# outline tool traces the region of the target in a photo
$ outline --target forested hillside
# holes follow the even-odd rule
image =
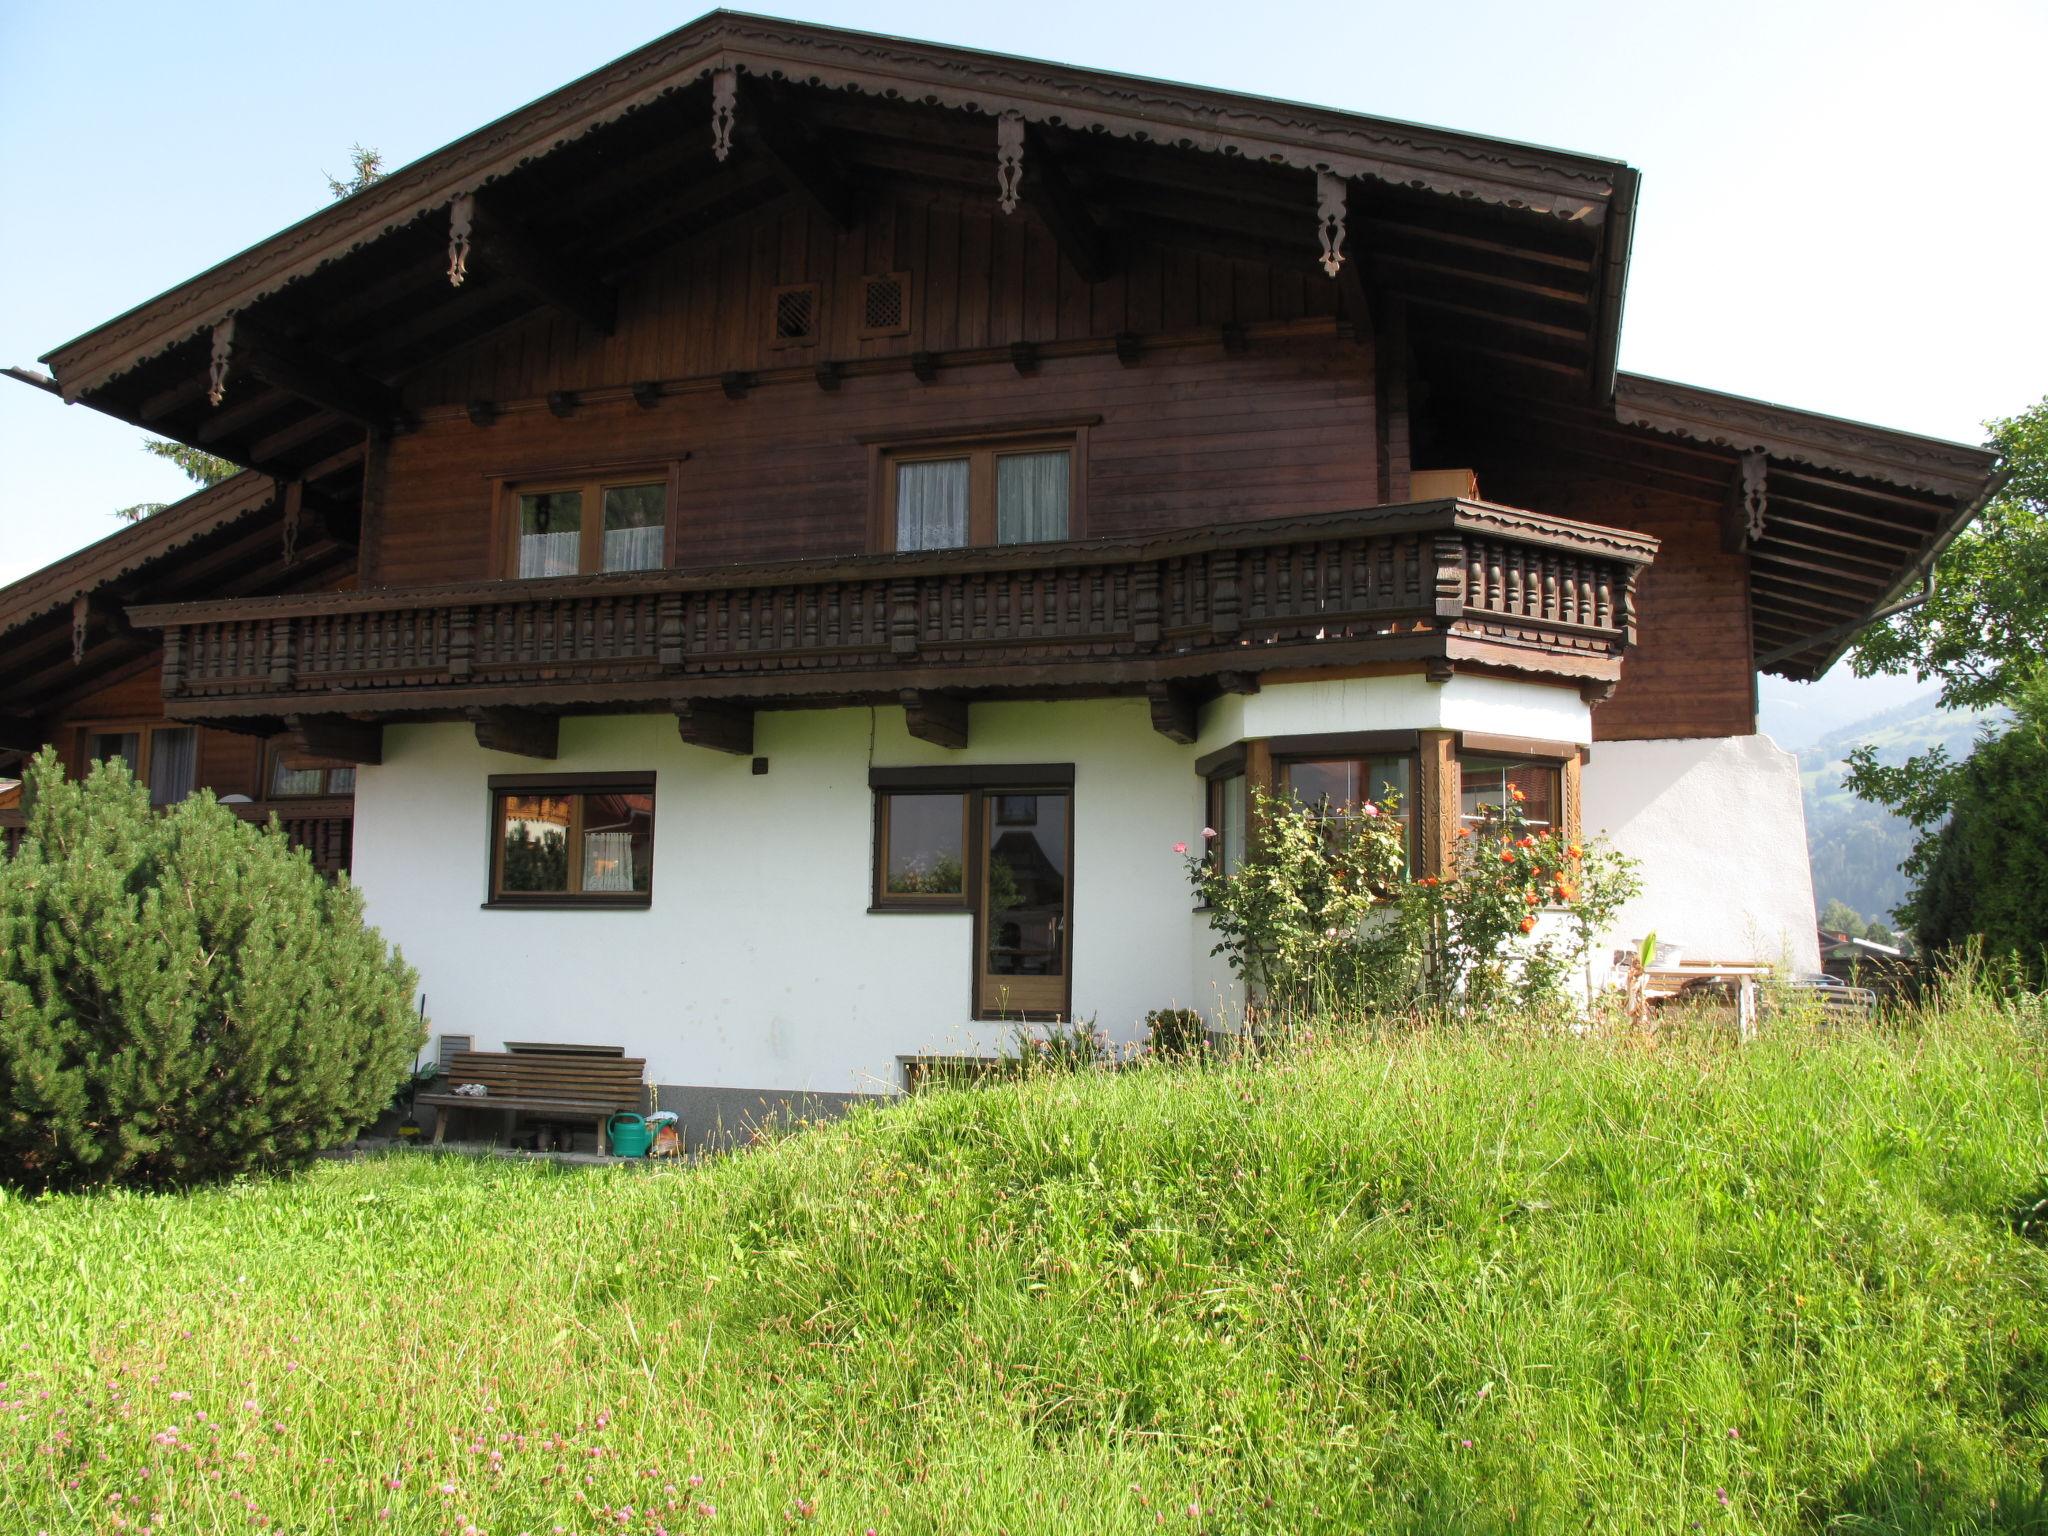
[[[1912,845],[1912,828],[1904,819],[1855,797],[1842,784],[1850,749],[1866,743],[1875,747],[1880,762],[1896,766],[1915,754],[1945,745],[1953,756],[1963,756],[1983,729],[2006,718],[2003,709],[1945,713],[1931,695],[1834,730],[1798,752],[1817,911],[1838,898],[1866,918],[1889,916],[1906,895],[1906,882],[1898,867]]]

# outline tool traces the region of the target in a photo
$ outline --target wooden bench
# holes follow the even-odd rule
[[[448,1089],[481,1082],[488,1091],[483,1096],[450,1092],[420,1094],[415,1102],[437,1106],[433,1144],[443,1142],[449,1108],[504,1111],[508,1143],[519,1113],[541,1113],[570,1118],[589,1118],[595,1123],[597,1151],[604,1154],[607,1146],[606,1124],[612,1113],[645,1111],[644,1059],[582,1053],[502,1052],[459,1052],[449,1060]]]

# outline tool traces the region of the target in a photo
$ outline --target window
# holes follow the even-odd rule
[[[351,765],[287,766],[285,749],[279,744],[271,748],[266,792],[268,799],[350,797],[354,792],[356,769]]]
[[[650,903],[654,815],[654,780],[647,775],[491,779],[492,837],[490,905],[537,905],[646,906]]]
[[[1203,831],[1216,834],[1198,844],[1205,856],[1222,874],[1232,874],[1240,867],[1245,854],[1249,821],[1249,786],[1246,748],[1241,744],[1210,755],[1196,764],[1196,771],[1204,780]]]
[[[859,333],[862,338],[906,335],[910,329],[910,280],[907,272],[868,275],[862,279],[862,300]]]
[[[771,294],[771,346],[811,345],[818,341],[819,304],[820,290],[817,284],[798,284],[776,288]]]
[[[197,729],[189,726],[139,725],[88,730],[85,755],[89,764],[121,759],[135,778],[147,785],[152,805],[161,808],[177,803],[188,797],[196,787]]]
[[[1561,767],[1557,761],[1466,755],[1459,759],[1460,797],[1460,826],[1469,828],[1476,834],[1502,821],[1502,808],[1517,790],[1523,795],[1519,807],[1523,820],[1533,831],[1546,832],[1559,824]]]
[[[666,478],[650,470],[597,479],[504,485],[503,491],[509,528],[505,573],[515,578],[528,579],[662,568],[665,562],[669,486]]]
[[[1288,759],[1278,765],[1282,786],[1294,799],[1316,810],[1326,826],[1340,826],[1362,816],[1361,805],[1399,796],[1395,816],[1402,826],[1413,861],[1415,816],[1413,787],[1414,765],[1412,754],[1337,756]]]
[[[878,839],[876,906],[947,905],[964,910],[969,902],[966,869],[968,793],[962,792],[903,792],[877,793]]]
[[[1072,768],[1037,765],[1018,768],[876,769],[869,778],[876,791],[874,911],[947,911],[974,915],[973,1011],[977,1018],[1064,1017],[1070,1008],[1072,809]]]
[[[902,552],[1065,540],[1076,535],[1077,454],[1071,434],[1056,438],[971,447],[952,446],[890,452],[885,460],[887,546]]]

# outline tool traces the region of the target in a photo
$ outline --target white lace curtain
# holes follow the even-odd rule
[[[970,466],[966,458],[905,463],[898,466],[896,548],[901,551],[961,548],[968,542],[968,522]]]
[[[1068,536],[1068,499],[1070,479],[1070,458],[1066,451],[1001,454],[996,461],[997,542],[1011,544],[1063,540]]]
[[[540,533],[522,533],[519,543],[519,577],[523,579],[572,575],[577,574],[580,538],[580,530],[574,528],[560,532]]]
[[[659,524],[642,527],[607,528],[604,535],[603,569],[607,571],[622,571],[660,568],[663,561],[663,529]]]
[[[585,892],[632,892],[632,832],[615,832],[589,832],[584,835],[584,865],[582,887]]]

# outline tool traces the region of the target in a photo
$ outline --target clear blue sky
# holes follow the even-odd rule
[[[1624,368],[1972,442],[1983,423],[2048,394],[2047,215],[2040,94],[2048,51],[2048,7],[2038,0],[1697,6],[1359,3],[945,5],[814,0],[787,15],[1296,99],[1621,157],[1645,173],[1620,359]],[[23,363],[319,207],[355,140],[402,164],[695,16],[697,6],[633,0],[494,0],[490,5],[351,0],[346,4],[0,0],[0,363]],[[183,492],[176,472],[142,454],[134,431],[0,379],[0,583],[111,532],[110,508]]]

